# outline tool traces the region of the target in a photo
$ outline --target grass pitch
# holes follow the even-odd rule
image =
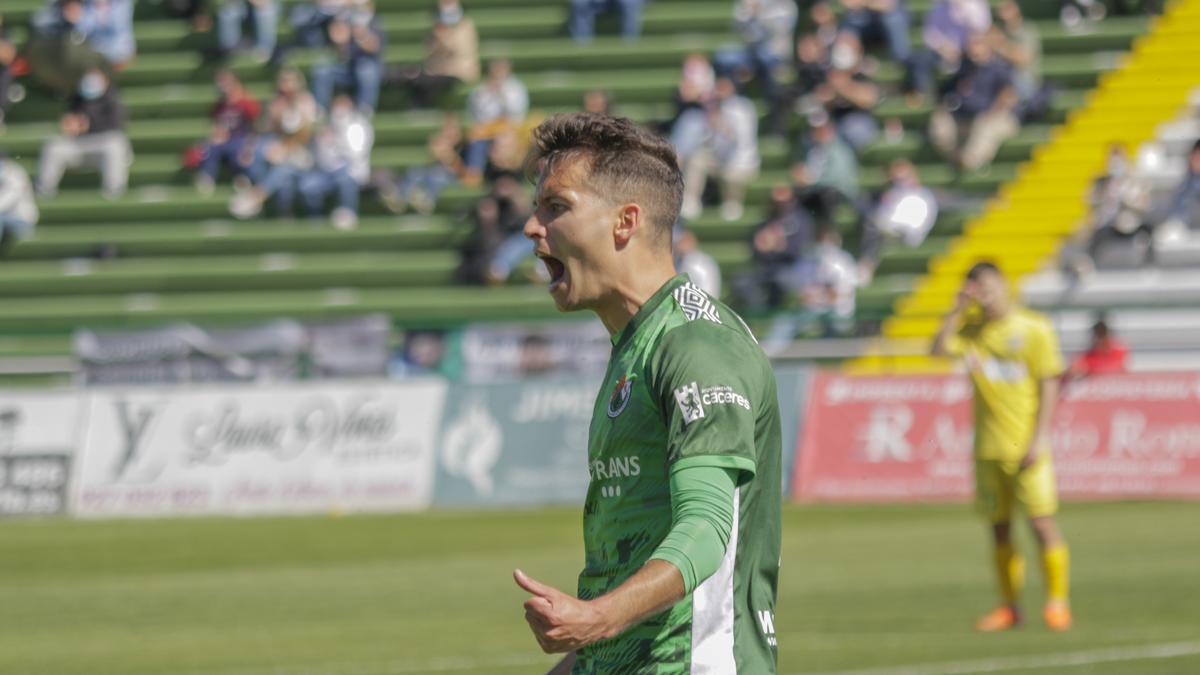
[[[523,593],[510,581],[515,567],[569,590],[582,559],[577,509],[549,509],[506,513],[445,512],[379,517],[78,522],[61,520],[0,522],[0,674],[358,675],[470,673],[496,675],[542,672],[553,660],[539,653],[522,620]],[[784,517],[784,552],[778,616],[781,674],[859,672],[875,675],[947,675],[955,673],[1200,673],[1200,505],[1179,503],[1066,504],[1061,520],[1073,552],[1075,631],[1052,635],[1040,623],[1040,578],[1036,558],[1029,559],[1028,622],[1022,630],[1000,635],[975,635],[970,622],[994,601],[984,528],[965,506],[881,507],[786,507]]]

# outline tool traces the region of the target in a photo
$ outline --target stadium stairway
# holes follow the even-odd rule
[[[1022,277],[1038,269],[1081,224],[1086,211],[1085,194],[1092,180],[1101,173],[1109,146],[1115,142],[1134,149],[1153,135],[1156,125],[1171,118],[1187,101],[1189,92],[1197,83],[1193,65],[1200,60],[1200,0],[1180,0],[1154,21],[1148,33],[1137,40],[1119,68],[1101,77],[1096,90],[1088,94],[1085,101],[1018,170],[1015,178],[1003,187],[978,216],[965,223],[962,233],[947,243],[944,250],[929,261],[928,273],[913,285],[913,291],[895,302],[895,314],[883,322],[880,339],[865,355],[847,364],[847,369],[856,372],[940,371],[953,367],[950,361],[912,352],[913,345],[927,345],[939,324],[940,316],[950,309],[967,268],[980,259],[992,259],[1007,273],[1016,289]]]
[[[448,190],[432,216],[389,216],[371,199],[364,199],[361,226],[353,232],[339,232],[321,222],[230,219],[227,188],[203,197],[190,186],[190,175],[179,168],[181,152],[206,134],[213,68],[198,56],[213,36],[190,33],[185,22],[166,18],[154,1],[139,0],[135,21],[139,57],[118,79],[132,118],[128,128],[135,151],[130,192],[115,201],[100,198],[96,174],[69,173],[57,198],[41,201],[42,219],[34,237],[20,243],[0,265],[0,359],[67,355],[70,331],[78,327],[133,327],[183,319],[208,323],[237,322],[278,315],[314,318],[381,310],[408,326],[446,326],[481,319],[550,318],[556,314],[542,291],[521,279],[499,288],[458,288],[451,284],[455,247],[469,232],[462,215],[480,193],[467,187]],[[612,22],[600,25],[601,36],[588,45],[576,45],[564,34],[565,3],[560,0],[476,0],[468,5],[480,32],[482,57],[508,57],[530,91],[533,109],[544,113],[577,108],[584,92],[600,86],[612,93],[618,112],[642,121],[665,117],[682,58],[732,43],[730,0],[656,0],[646,8],[643,40],[630,44],[615,37]],[[895,94],[902,74],[896,65],[882,62],[878,78],[889,91],[875,110],[880,118],[898,118],[907,130],[903,138],[865,149],[861,177],[866,190],[882,185],[887,163],[897,157],[911,157],[928,185],[961,192],[980,202],[995,192],[1070,113],[1147,24],[1143,17],[1115,17],[1080,32],[1067,32],[1055,21],[1052,3],[1022,2],[1042,34],[1044,77],[1060,91],[1046,120],[1006,143],[989,171],[957,177],[923,140],[930,107],[912,107]],[[886,251],[873,283],[858,294],[861,316],[881,321],[977,210],[969,205],[945,208],[928,240],[919,248]],[[762,212],[771,184],[787,179],[791,153],[788,142],[763,138],[763,174],[750,188],[745,217],[726,224],[710,213],[690,225],[729,275],[747,263],[746,237]],[[403,102],[394,92],[385,92],[376,121],[375,165],[399,170],[426,161],[424,142],[441,121],[438,112],[399,112]],[[42,142],[55,131],[62,104],[34,92],[10,112],[0,147],[32,171]],[[428,0],[376,0],[389,37],[388,63],[416,61],[429,21]],[[260,97],[269,94],[273,71],[237,57],[230,64]],[[17,32],[44,0],[4,0],[5,24]],[[299,52],[289,63],[306,69],[314,55]],[[911,0],[913,16],[920,16],[933,0]],[[467,92],[456,91],[447,104],[460,108]],[[101,249],[116,257],[98,258]]]

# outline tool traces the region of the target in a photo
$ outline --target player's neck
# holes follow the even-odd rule
[[[629,268],[630,273],[613,287],[604,299],[595,308],[595,312],[605,326],[611,336],[616,336],[661,287],[677,274],[672,260],[667,258],[665,263],[646,267],[637,266]]]

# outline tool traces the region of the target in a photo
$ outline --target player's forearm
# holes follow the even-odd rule
[[[684,580],[679,570],[669,562],[651,559],[632,576],[611,592],[592,601],[596,608],[605,618],[605,637],[613,637],[642,621],[671,607],[685,597]]]
[[[1058,377],[1048,377],[1041,380],[1039,386],[1039,401],[1034,435],[1030,443],[1040,443],[1042,439],[1049,437],[1052,420],[1058,397],[1060,385]]]
[[[948,355],[948,350],[946,344],[953,332],[955,331],[961,316],[961,310],[956,308],[945,315],[933,341],[930,352],[934,356],[944,356]]]

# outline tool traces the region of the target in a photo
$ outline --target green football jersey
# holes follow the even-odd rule
[[[593,411],[588,450],[590,481],[584,509],[585,567],[579,578],[578,597],[590,600],[614,589],[646,564],[673,525],[669,479],[671,469],[698,464],[738,470],[733,526],[726,553],[717,572],[701,582],[687,598],[616,637],[580,649],[573,674],[766,674],[777,672],[774,609],[780,555],[781,433],[775,380],[769,362],[741,318],[680,275],[663,285],[615,338],[607,374]]]

